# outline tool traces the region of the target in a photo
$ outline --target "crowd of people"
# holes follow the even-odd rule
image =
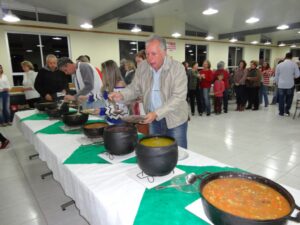
[[[267,62],[263,62],[261,67],[256,60],[252,60],[248,68],[245,60],[240,60],[238,67],[231,74],[225,68],[225,63],[221,60],[217,65],[217,69],[213,71],[209,60],[204,60],[201,70],[197,62],[184,62],[182,63],[185,68],[188,79],[188,92],[187,99],[190,104],[192,117],[195,115],[195,104],[196,102],[198,114],[202,116],[204,111],[208,117],[211,115],[211,96],[213,99],[214,113],[218,115],[222,113],[222,105],[224,114],[228,112],[228,106],[229,92],[236,97],[236,111],[252,110],[254,111],[259,110],[259,106],[264,102],[264,107],[269,107],[268,88],[272,86],[274,94],[271,104],[279,103],[279,115],[282,116],[285,114],[290,115],[290,110],[295,86],[295,82],[299,77],[299,68],[296,63],[292,61],[292,53],[287,53],[284,60],[280,60],[274,71]]]
[[[62,99],[67,102],[76,101],[85,109],[92,109],[93,114],[105,117],[108,123],[116,124],[121,122],[121,118],[130,114],[140,114],[140,104],[143,104],[144,116],[143,123],[149,124],[150,134],[162,134],[171,136],[175,138],[179,146],[187,148],[187,124],[189,116],[188,101],[190,104],[191,115],[195,116],[195,107],[201,117],[204,113],[209,117],[213,111],[216,115],[228,112],[228,102],[229,96],[235,95],[237,104],[236,111],[243,111],[247,109],[258,110],[263,101],[266,108],[269,104],[267,87],[274,82],[277,88],[272,103],[279,102],[279,115],[289,114],[294,90],[294,78],[299,77],[299,69],[292,60],[291,53],[287,54],[284,61],[273,70],[266,61],[260,68],[257,61],[251,60],[249,68],[245,61],[241,60],[238,67],[231,75],[225,68],[225,63],[221,60],[217,65],[217,69],[213,71],[209,60],[204,60],[201,70],[197,62],[186,62],[182,64],[167,55],[166,39],[153,34],[146,43],[146,49],[136,53],[135,62],[128,60],[121,60],[120,68],[114,60],[108,60],[102,63],[100,69],[90,64],[91,60],[88,55],[81,55],[74,62],[68,57],[57,58],[51,54],[46,57],[46,66],[35,73],[32,61],[23,61],[21,65],[24,72],[23,89],[28,104],[32,109],[37,101],[55,101]],[[4,73],[2,66],[0,66],[0,101],[1,105],[0,126],[10,125],[9,96],[10,85],[7,77]],[[76,93],[71,94],[69,87],[70,76],[65,75],[72,75],[72,81],[75,85]],[[6,147],[9,141],[1,135],[1,148]],[[211,99],[213,95],[213,109],[211,109]],[[120,110],[117,114],[116,109]]]

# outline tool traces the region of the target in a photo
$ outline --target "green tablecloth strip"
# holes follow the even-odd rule
[[[87,145],[83,146],[83,145],[76,149],[70,157],[64,161],[64,164],[94,164],[92,163],[101,164],[108,164],[110,163],[98,156],[98,154],[102,153],[106,151],[105,147],[102,145]]]
[[[64,124],[62,121],[59,121],[55,123],[42,129],[35,132],[35,133],[52,134],[81,134],[82,132],[82,130],[81,129],[68,131],[66,132],[60,128],[65,125]],[[103,120],[89,120],[87,123],[99,122],[103,122]]]
[[[196,200],[201,197],[199,193],[194,193],[192,194],[181,192],[173,188],[166,189],[157,191],[154,187],[153,189],[146,189],[139,207],[134,223],[134,225],[146,225],[144,224],[159,225],[163,224],[166,225],[188,225],[192,224],[203,225],[207,225],[208,223],[194,215],[184,208]],[[235,171],[242,171],[235,168],[207,166],[208,167],[185,166],[176,166],[180,169],[183,170],[187,173],[193,172],[197,174],[201,174],[205,172]],[[168,185],[172,181],[168,181],[162,185]]]
[[[49,118],[49,116],[45,113],[37,113],[35,114],[34,114],[30,116],[24,118],[20,120],[21,122],[29,120],[48,120]]]

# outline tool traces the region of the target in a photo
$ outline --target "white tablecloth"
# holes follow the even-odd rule
[[[20,123],[20,120],[35,113],[32,109],[31,111],[19,112],[15,113],[14,123],[23,133],[26,138],[35,146],[41,160],[46,161],[49,168],[53,173],[54,178],[61,184],[66,194],[74,200],[82,215],[88,220],[91,225],[129,225],[133,224],[138,209],[145,189],[143,185],[128,177],[129,171],[138,165],[134,164],[62,164],[80,145],[80,139],[84,136],[80,134],[60,134],[48,135],[39,133],[35,134],[33,133],[56,122],[47,120],[34,121],[28,120]],[[217,161],[187,150],[189,157],[183,161],[179,161],[178,165],[205,166],[228,166]],[[287,187],[295,196],[300,196],[300,190],[290,189]],[[300,204],[299,198],[295,200]],[[290,222],[287,224],[294,224]]]

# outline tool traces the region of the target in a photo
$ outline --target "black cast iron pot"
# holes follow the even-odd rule
[[[141,139],[137,145],[136,150],[137,161],[138,165],[142,171],[146,174],[150,176],[163,176],[169,174],[175,167],[177,163],[178,159],[178,147],[176,142],[174,138],[168,136],[158,135],[149,135]],[[162,147],[151,147],[141,144],[142,141],[149,138],[161,138],[159,137],[171,139],[174,142],[170,145]]]
[[[84,124],[88,121],[89,114],[80,113],[74,112],[69,112],[67,113],[62,115],[62,120],[65,125],[70,126],[80,126]]]
[[[274,189],[284,196],[291,206],[291,210],[289,214],[281,218],[276,219],[272,220],[260,220],[248,219],[236,216],[228,213],[214,206],[207,201],[203,195],[201,199],[204,207],[205,213],[212,223],[216,225],[285,225],[287,222],[289,220],[300,223],[300,214],[299,212],[295,218],[291,216],[292,212],[296,209],[300,210],[300,207],[296,205],[295,201],[293,197],[285,188],[278,184],[264,177],[257,175],[246,173],[234,172],[230,172],[226,171],[228,172],[223,172],[213,173],[201,178],[200,193],[202,193],[204,186],[213,180],[221,178],[233,177],[251,180],[264,184]]]
[[[66,104],[62,104],[59,108],[51,109],[46,109],[46,113],[47,113],[49,117],[54,118],[61,118],[62,115],[68,113],[69,111],[69,106]]]
[[[104,122],[97,122],[93,123],[85,124],[83,127],[83,131],[85,135],[89,138],[97,138],[102,137],[104,132],[104,128],[108,126],[108,124]],[[97,127],[94,127],[95,126]]]
[[[35,108],[39,110],[40,111],[46,111],[46,109],[53,109],[57,108],[57,103],[52,101],[43,101],[35,103]]]
[[[108,153],[114,155],[124,155],[133,152],[138,140],[137,130],[135,126],[128,124],[120,124],[118,125],[112,125],[105,128],[104,129],[103,140],[104,138],[104,145]]]

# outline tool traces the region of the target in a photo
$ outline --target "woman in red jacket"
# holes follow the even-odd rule
[[[210,116],[211,111],[210,96],[210,92],[211,84],[213,80],[213,73],[211,69],[211,64],[209,60],[205,60],[203,63],[203,68],[200,72],[199,79],[201,80],[200,85],[201,88],[203,92],[203,97],[205,108],[208,117],[209,116]]]

